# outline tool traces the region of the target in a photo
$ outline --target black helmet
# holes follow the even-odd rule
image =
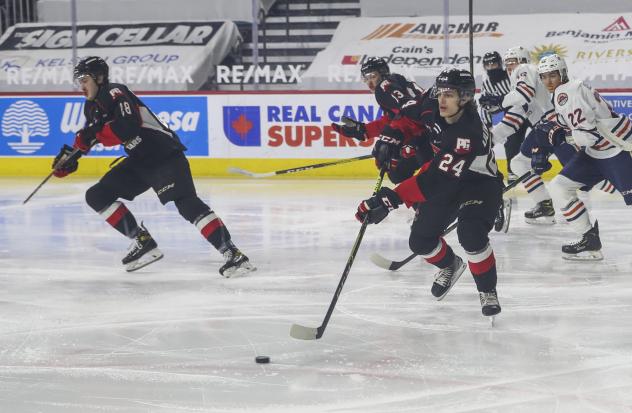
[[[475,96],[475,81],[472,75],[468,70],[452,68],[443,71],[436,77],[435,85],[438,93],[442,89],[454,89],[458,91],[459,95],[462,99]]]
[[[373,57],[369,57],[361,66],[361,75],[364,76],[369,73],[373,72],[377,72],[381,75],[385,75],[390,73],[390,70],[386,61],[382,58]]]
[[[485,68],[491,64],[498,64],[498,67],[502,67],[502,59],[500,55],[497,51],[492,51],[494,52],[486,52],[483,58],[483,65]]]
[[[77,79],[82,76],[87,75],[91,76],[96,82],[99,75],[103,75],[104,79],[104,83],[108,83],[109,68],[106,62],[102,58],[95,56],[91,56],[82,59],[78,62],[74,68],[73,74],[73,78]]]

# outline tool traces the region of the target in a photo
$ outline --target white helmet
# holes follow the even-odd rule
[[[517,59],[518,63],[530,63],[530,54],[524,47],[520,46],[518,47],[509,48],[505,53],[503,58],[503,62],[505,62],[509,59]]]
[[[549,72],[558,71],[560,75],[562,82],[568,82],[567,67],[566,63],[563,58],[556,54],[546,55],[547,56],[542,57],[538,65],[538,74],[541,75]]]

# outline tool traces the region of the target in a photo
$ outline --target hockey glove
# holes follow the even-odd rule
[[[53,161],[52,167],[54,170],[53,175],[59,178],[62,178],[74,172],[78,169],[78,160],[81,155],[81,152],[77,152],[74,156],[70,157],[74,149],[68,145],[64,144],[60,151]]]
[[[376,166],[380,169],[390,170],[395,168],[400,155],[402,140],[402,135],[400,131],[387,126],[384,129],[378,138],[374,146],[372,153],[375,159]]]
[[[552,164],[548,160],[549,155],[548,152],[539,147],[533,147],[531,155],[531,168],[536,174],[541,175],[545,172],[552,168]]]
[[[331,125],[334,130],[344,136],[354,138],[360,141],[364,141],[367,138],[365,124],[361,122],[356,121],[350,118],[343,116],[341,119],[343,124],[332,123]]]
[[[561,126],[555,122],[546,121],[542,121],[537,123],[534,128],[535,137],[536,141],[539,146],[549,146],[556,147],[565,142],[566,142],[566,130]]]
[[[375,195],[368,199],[361,202],[355,215],[356,219],[361,222],[364,222],[365,218],[371,223],[376,224],[382,221],[388,214],[391,211],[398,208],[402,203],[402,201],[398,194],[391,189],[386,187],[379,190]]]
[[[494,112],[502,109],[503,96],[491,95],[482,95],[479,99],[479,103],[486,111]]]

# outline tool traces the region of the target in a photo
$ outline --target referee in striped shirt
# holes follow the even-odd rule
[[[509,77],[502,65],[502,58],[498,52],[494,51],[485,53],[483,60],[483,64],[486,74],[483,79],[481,93],[482,96],[493,96],[497,97],[498,105],[492,105],[488,103],[484,104],[481,101],[480,108],[481,119],[490,129],[492,125],[492,115],[504,111],[500,104],[501,100],[511,89],[511,85]],[[511,159],[518,154],[528,126],[528,122],[525,122],[517,132],[509,137],[504,145],[507,161],[507,166],[509,174],[508,179],[510,181],[517,179],[509,167]],[[489,102],[489,99],[483,99],[483,101]]]

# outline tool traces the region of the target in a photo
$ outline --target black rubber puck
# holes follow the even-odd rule
[[[257,356],[255,359],[256,363],[263,364],[268,363],[270,362],[270,358],[267,356]]]

